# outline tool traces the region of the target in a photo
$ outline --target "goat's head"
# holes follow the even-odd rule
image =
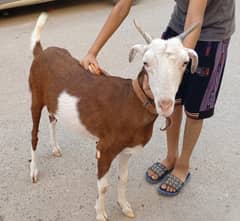
[[[149,34],[145,32],[135,23],[135,25],[138,30],[145,39],[147,43],[146,45],[138,44],[132,47],[129,56],[130,63],[138,52],[143,56],[143,63],[144,67],[148,74],[149,85],[151,89],[154,99],[158,114],[167,117],[171,115],[174,109],[175,97],[179,86],[186,68],[191,59],[192,60],[191,67],[191,71],[193,74],[196,70],[198,63],[198,58],[197,54],[194,50],[190,49],[184,47],[182,43],[185,37],[195,29],[198,25],[195,25],[180,35],[169,39],[165,40],[158,38],[153,39]]]

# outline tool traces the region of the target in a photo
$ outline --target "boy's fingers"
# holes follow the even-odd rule
[[[91,73],[95,74],[95,70],[93,68],[91,64],[89,64],[88,69]]]
[[[100,68],[92,63],[90,64],[89,64],[88,68],[90,71],[91,72],[98,75],[102,73],[101,72]]]

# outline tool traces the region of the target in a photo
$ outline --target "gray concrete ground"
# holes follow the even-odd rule
[[[31,184],[29,174],[31,119],[29,110],[30,102],[30,96],[28,88],[28,74],[33,54],[29,51],[30,35],[38,15],[45,7],[24,9],[24,13],[18,13],[14,16],[10,16],[0,19],[0,153],[0,221],[95,221],[96,177],[95,147],[94,143],[67,131],[59,124],[58,133],[58,138],[63,151],[63,157],[56,159],[51,155],[51,150],[49,146],[48,121],[46,113],[43,113],[40,130],[40,140],[38,148],[40,173],[40,181],[36,184]],[[148,185],[144,179],[145,170],[154,161],[165,156],[165,135],[157,130],[163,122],[161,118],[156,122],[154,134],[151,141],[146,147],[144,152],[131,160],[128,190],[128,197],[134,208],[137,216],[135,221],[203,221],[238,221],[240,214],[240,178],[239,166],[240,158],[240,143],[239,139],[240,127],[239,113],[240,105],[239,93],[240,69],[239,57],[240,41],[240,33],[238,29],[232,40],[224,80],[217,107],[215,117],[205,122],[202,134],[193,155],[191,170],[193,176],[190,182],[179,196],[172,198],[160,197],[156,191],[156,186]],[[94,1],[87,1],[76,4],[68,4],[59,6],[51,5],[51,11],[49,20],[42,35],[42,42],[45,47],[54,45],[66,48],[75,56],[79,58],[83,57],[96,35],[111,9],[111,5],[106,2]],[[125,77],[134,77],[140,66],[139,58],[132,64],[128,64],[128,50],[134,43],[144,43],[134,28],[132,22],[135,17],[143,27],[155,36],[159,36],[166,26],[175,1],[161,0],[142,1],[132,8],[130,15],[104,48],[99,56],[99,62],[108,72]],[[130,220],[122,215],[116,203],[116,177],[117,167],[114,161],[110,176],[111,187],[107,195],[106,208],[109,213],[110,220]],[[240,17],[237,14],[237,25],[240,21]],[[240,9],[237,4],[237,13]]]

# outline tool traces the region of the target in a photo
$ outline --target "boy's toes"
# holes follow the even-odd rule
[[[153,180],[157,180],[158,178],[157,174],[153,172],[153,171],[149,169],[148,172],[148,176],[150,176]]]

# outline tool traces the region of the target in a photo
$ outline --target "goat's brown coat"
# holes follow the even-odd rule
[[[42,108],[46,106],[50,114],[55,114],[57,110],[57,104],[59,95],[64,91],[77,98],[81,98],[77,106],[81,122],[85,125],[86,129],[93,135],[99,138],[97,145],[97,149],[101,152],[101,156],[98,160],[98,178],[100,179],[108,170],[114,158],[124,149],[134,147],[138,145],[144,146],[151,138],[153,126],[156,116],[150,113],[145,109],[132,88],[132,80],[109,76],[95,75],[83,69],[77,60],[70,55],[65,49],[55,47],[51,47],[43,51],[38,41],[34,49],[34,57],[30,72],[29,83],[32,94],[32,117],[33,121],[32,140],[32,146],[35,151],[38,139],[37,138],[40,117]],[[138,77],[141,85],[143,81],[143,70]]]

